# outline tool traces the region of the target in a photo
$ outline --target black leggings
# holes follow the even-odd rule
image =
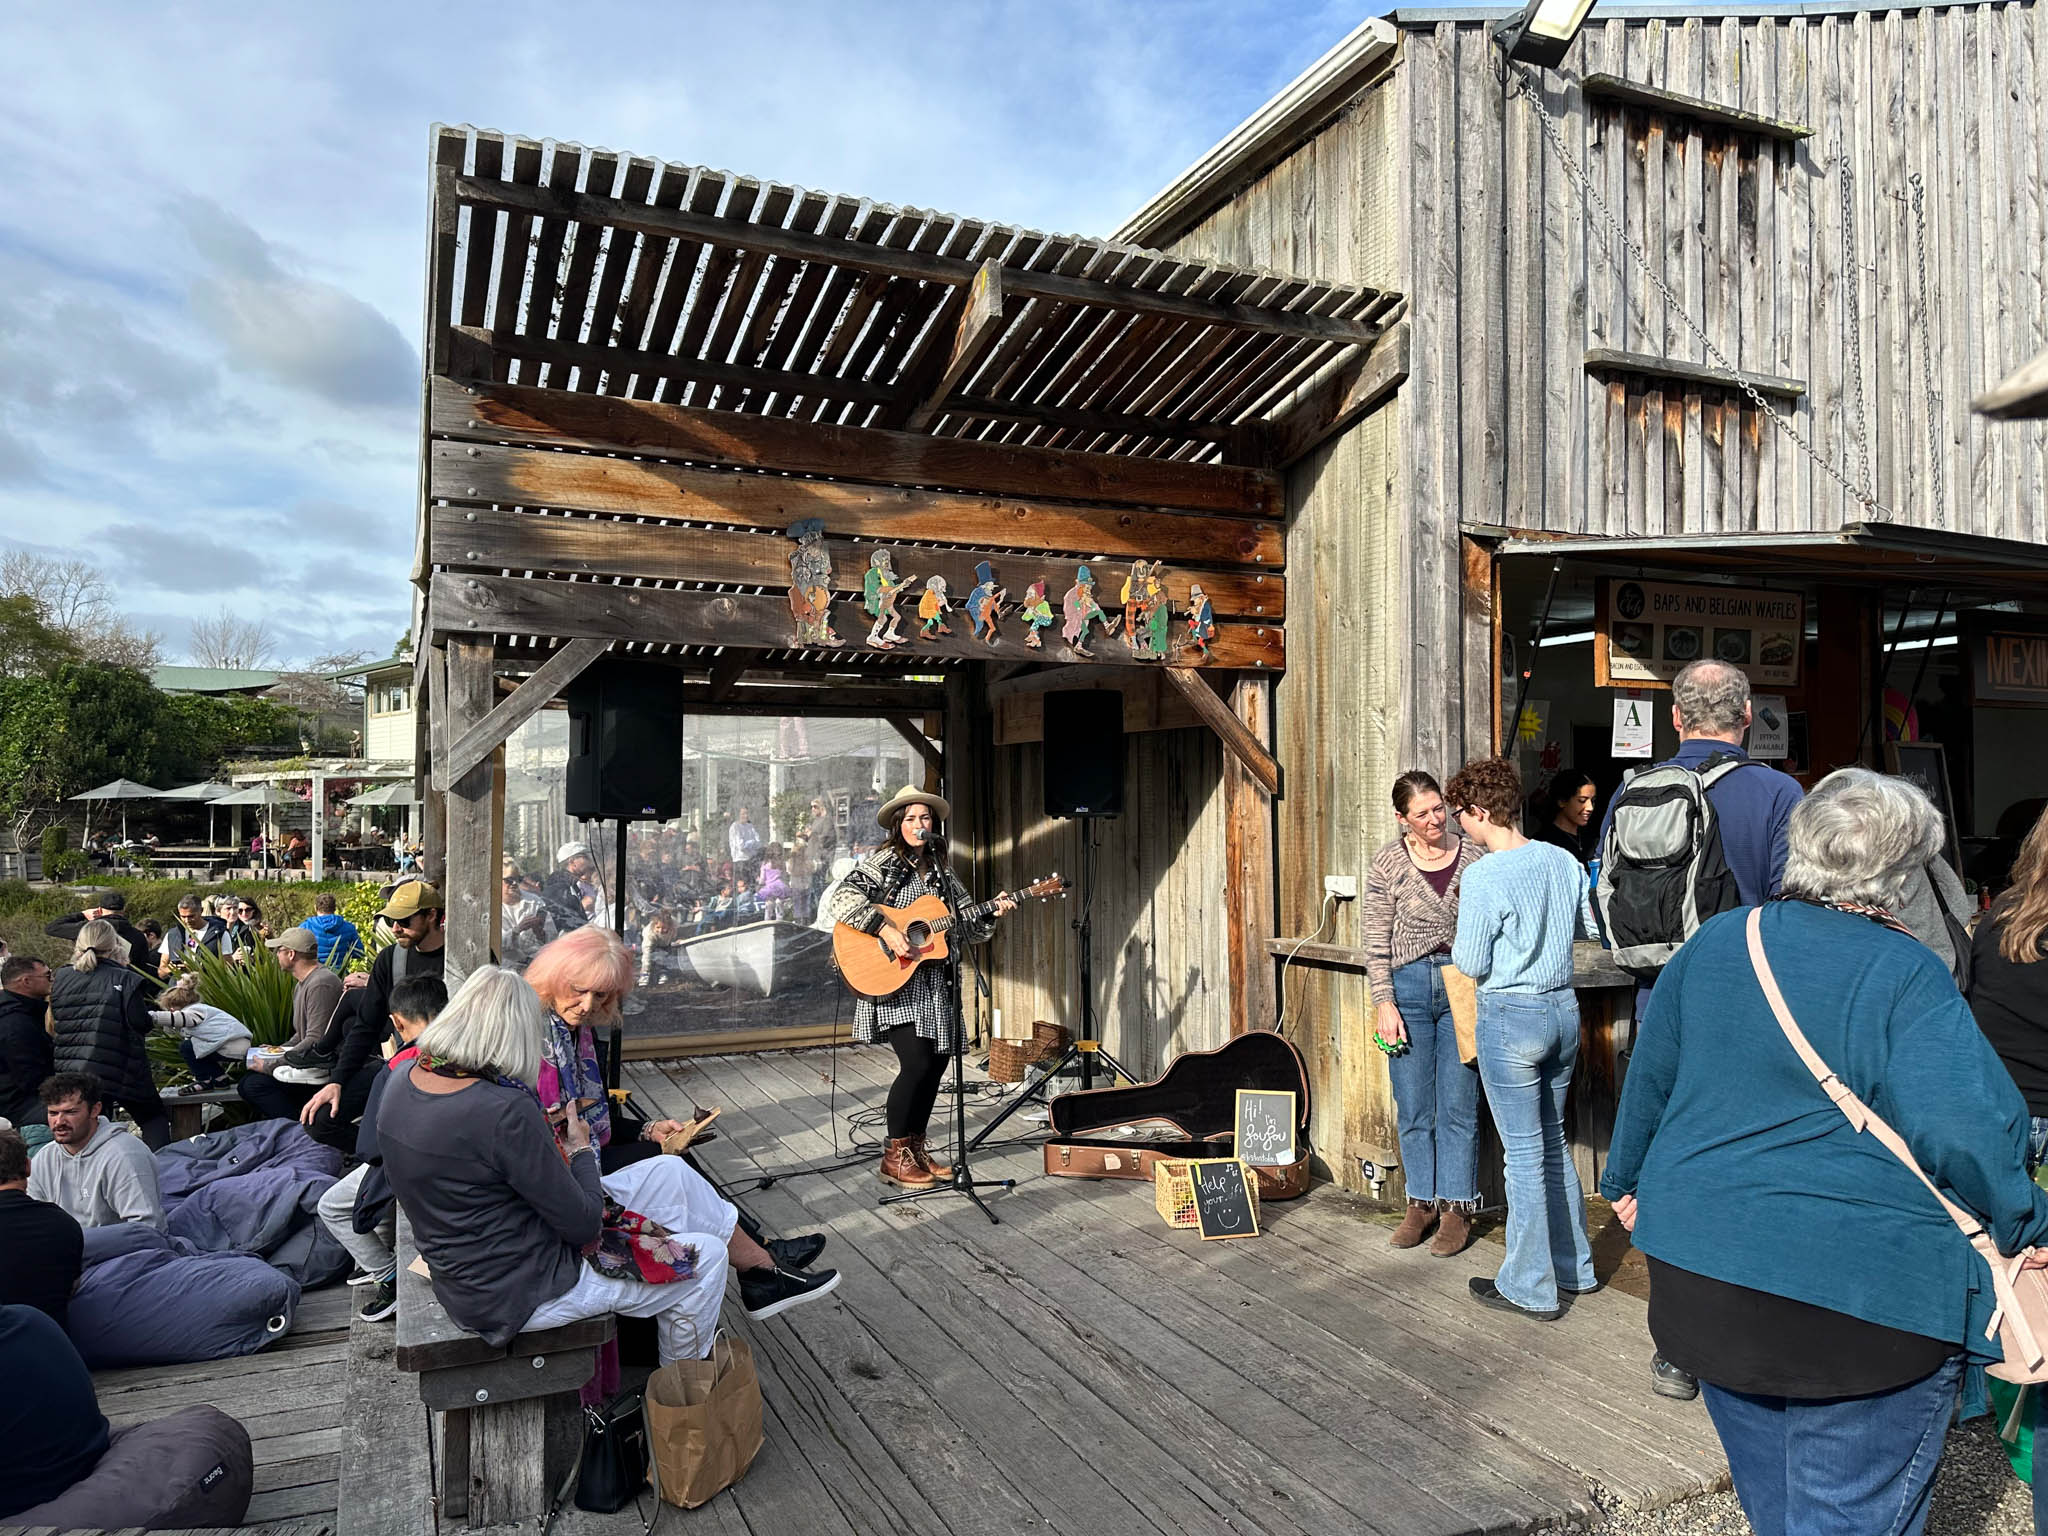
[[[887,1133],[891,1139],[925,1136],[947,1063],[947,1054],[940,1052],[934,1042],[918,1034],[914,1025],[901,1025],[888,1032],[885,1038],[899,1059],[899,1071],[889,1090],[886,1107]]]
[[[170,1141],[168,1111],[153,1087],[146,1098],[120,1098],[115,1101],[120,1107],[128,1112],[146,1146],[153,1152],[162,1150]]]

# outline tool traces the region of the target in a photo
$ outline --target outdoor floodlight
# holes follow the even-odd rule
[[[1520,13],[1496,25],[1493,36],[1511,60],[1544,68],[1557,68],[1592,9],[1595,0],[1532,0]]]

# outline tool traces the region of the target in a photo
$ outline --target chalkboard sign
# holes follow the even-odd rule
[[[1887,772],[1911,780],[1925,791],[1941,815],[1944,826],[1943,858],[1960,873],[1958,834],[1951,786],[1942,744],[1928,741],[1886,743]]]
[[[1251,1186],[1252,1174],[1240,1159],[1194,1160],[1188,1164],[1200,1233],[1203,1240],[1257,1237],[1258,1227]]]
[[[1238,1089],[1235,1096],[1235,1150],[1239,1159],[1254,1167],[1285,1167],[1297,1161],[1296,1138],[1298,1096],[1293,1090],[1260,1090]]]

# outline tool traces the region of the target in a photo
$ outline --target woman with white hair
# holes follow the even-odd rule
[[[748,1316],[763,1319],[833,1290],[837,1273],[789,1274],[739,1228],[736,1211],[678,1159],[657,1157],[602,1177],[587,1126],[572,1103],[566,1107],[560,1148],[531,1087],[541,1065],[546,1016],[534,989],[512,971],[483,966],[469,975],[446,1008],[419,1036],[416,1064],[386,1083],[376,1127],[386,1175],[409,1219],[440,1301],[457,1323],[497,1345],[522,1332],[610,1314],[655,1318],[662,1363],[706,1357],[712,1347],[728,1269],[738,1269]]]
[[[109,920],[96,918],[83,924],[75,937],[72,962],[52,975],[50,998],[55,1072],[63,1073],[91,1072],[102,1082],[107,1100],[127,1110],[147,1146],[156,1151],[169,1143],[169,1118],[155,1084],[144,1043],[152,1031],[153,985],[130,966],[129,946]]]
[[[1818,1529],[1919,1533],[1965,1362],[1999,1358],[1985,1337],[1993,1303],[1983,1264],[1925,1185],[1874,1138],[1858,1133],[1802,1060],[1773,1010],[1749,947],[1752,927],[1793,1021],[1829,1070],[1904,1139],[1921,1168],[2009,1254],[2048,1241],[2048,1196],[2027,1178],[2028,1109],[1937,957],[1890,914],[1907,877],[1939,850],[1942,823],[1924,793],[1903,780],[1849,768],[1827,776],[1791,814],[1783,897],[1706,921],[1661,973],[1641,1024],[1601,1186],[1648,1259],[1652,1282],[1649,1325],[1662,1356],[1699,1377],[1745,1512],[1758,1534]]]

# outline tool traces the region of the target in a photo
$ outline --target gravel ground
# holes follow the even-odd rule
[[[1952,1429],[1940,1470],[1927,1529],[1931,1536],[2025,1536],[2033,1530],[2030,1490],[2015,1478],[1990,1420],[1981,1418]],[[1561,1528],[1572,1533],[1597,1533],[1601,1536],[1748,1536],[1750,1528],[1732,1492],[1692,1499],[1650,1513],[1612,1512],[1599,1525],[1572,1525]]]

